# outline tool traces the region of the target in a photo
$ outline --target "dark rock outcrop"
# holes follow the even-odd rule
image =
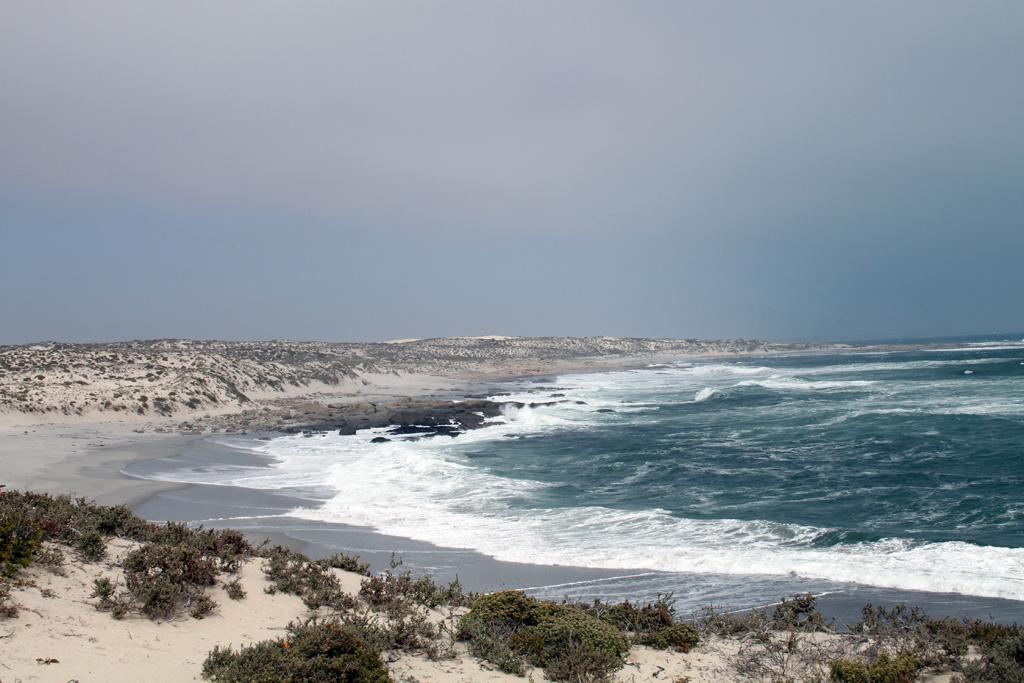
[[[388,428],[387,435],[449,436],[453,437],[467,430],[482,427],[487,419],[500,415],[504,406],[522,408],[525,404],[518,402],[500,402],[483,399],[456,401],[428,399],[404,399],[389,405],[358,403],[324,405],[314,403],[306,404],[291,412],[291,416],[283,417],[280,424],[272,426],[273,430],[286,433],[320,433],[335,431],[341,435],[351,435],[360,430],[372,428]],[[534,407],[555,402],[529,404]]]

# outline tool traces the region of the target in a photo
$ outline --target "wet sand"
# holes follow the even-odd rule
[[[77,421],[0,428],[0,482],[11,488],[86,497],[104,504],[137,504],[158,492],[180,488],[180,484],[124,477],[121,472],[124,467],[136,461],[146,461],[179,455],[192,444],[201,441],[202,436],[170,433],[136,432],[140,424],[133,422],[99,422]]]

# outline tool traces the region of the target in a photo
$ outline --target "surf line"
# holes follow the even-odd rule
[[[664,573],[651,571],[642,573],[627,575],[607,577],[602,578],[563,583],[537,586],[523,587],[517,590],[529,591],[574,586],[596,584],[623,579],[640,578],[650,576],[654,576]]]

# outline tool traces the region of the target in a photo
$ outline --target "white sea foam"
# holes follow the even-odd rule
[[[716,389],[709,387],[704,387],[697,392],[694,397],[693,402],[702,402],[707,400],[713,397],[717,393]]]
[[[786,377],[776,375],[763,380],[747,380],[741,381],[735,386],[757,386],[774,390],[821,390],[861,388],[872,386],[875,382],[867,380],[829,381],[807,381],[796,378]]]
[[[369,445],[373,432],[350,437],[331,435],[318,438],[282,437],[259,448],[279,461],[277,481],[265,476],[247,483],[258,487],[307,486],[314,482],[327,482],[337,493],[321,507],[302,508],[291,513],[302,518],[370,526],[382,532],[477,551],[505,561],[628,569],[747,575],[794,575],[809,578],[862,583],[893,588],[961,593],[1024,600],[1024,549],[985,547],[956,542],[922,544],[902,539],[816,548],[812,542],[829,530],[793,524],[733,519],[696,520],[676,517],[661,509],[626,511],[597,506],[569,508],[536,508],[522,503],[550,485],[535,481],[499,477],[475,467],[463,459],[456,447],[461,439],[479,440],[550,427],[550,416],[538,416],[541,410],[522,413],[527,422],[496,425],[452,440],[395,441]]]
[[[993,342],[980,342],[972,343],[966,346],[949,348],[930,349],[934,352],[963,352],[982,351],[1013,350],[1024,349],[1024,339],[1020,342],[1005,341]]]

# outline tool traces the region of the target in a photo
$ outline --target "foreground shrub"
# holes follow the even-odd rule
[[[321,566],[342,570],[359,574],[365,576],[370,576],[370,565],[367,563],[360,562],[358,557],[349,555],[342,553],[337,553],[317,561]]]
[[[901,604],[888,608],[869,605],[862,608],[862,619],[852,628],[853,632],[867,637],[870,643],[869,654],[885,651],[915,658],[921,668],[954,669],[973,668],[968,656],[970,646],[976,646],[983,656],[989,654],[997,646],[1023,634],[1018,625],[1006,625],[972,619],[931,619],[924,611]]]
[[[599,600],[587,605],[578,605],[585,611],[622,631],[631,635],[636,643],[659,649],[675,648],[683,652],[689,652],[699,641],[699,634],[693,626],[676,622],[672,606],[672,595],[659,595],[654,602],[642,604],[634,604],[629,601],[613,604],[605,603]]]
[[[602,680],[622,666],[629,643],[618,629],[576,606],[539,601],[518,591],[505,591],[474,598],[470,604],[470,610],[459,623],[458,632],[461,638],[468,641],[472,653],[510,673],[523,673],[525,663],[544,668],[550,678],[561,681],[589,681]]]
[[[18,509],[0,509],[0,576],[12,576],[31,563],[33,557],[40,545],[42,534],[38,528],[24,512]],[[8,496],[0,491],[0,496]]]
[[[831,624],[827,623],[816,607],[816,597],[808,593],[785,598],[775,607],[771,620],[773,629],[784,631],[793,631],[809,633],[816,632],[828,632],[832,630]]]
[[[387,683],[391,680],[379,652],[368,645],[354,629],[336,622],[311,623],[301,625],[290,624],[286,638],[265,641],[241,648],[237,653],[229,648],[215,647],[203,664],[202,675],[206,679],[220,683],[332,682],[337,681],[352,683]]]
[[[830,666],[830,680],[840,683],[911,683],[915,681],[919,665],[916,659],[907,655],[891,657],[886,653],[882,653],[873,661],[869,662],[847,659],[841,659],[833,661]]]
[[[685,653],[690,651],[700,641],[699,636],[695,628],[688,624],[678,623],[642,635],[636,640],[640,644],[659,649],[675,649]]]
[[[106,538],[98,529],[94,528],[82,532],[75,540],[73,545],[85,561],[94,562],[104,558],[106,554]]]
[[[64,575],[64,565],[66,558],[63,552],[59,547],[49,546],[40,546],[35,553],[32,560],[36,564],[44,567],[53,573],[60,575]]]
[[[214,585],[218,567],[213,560],[191,545],[173,546],[152,543],[145,545],[127,554],[122,563],[128,593],[139,605],[140,611],[148,617],[156,619],[168,619],[185,607],[197,618],[207,614],[214,604],[203,592],[206,587]]]
[[[10,599],[11,589],[10,583],[6,580],[0,577],[0,618],[13,618],[17,616],[18,612],[17,608]]]
[[[297,595],[302,599],[307,608],[313,610],[326,607],[341,611],[354,607],[356,602],[353,596],[343,592],[338,579],[330,570],[328,564],[311,561],[304,555],[278,546],[265,552],[266,563],[263,569],[265,575],[272,585],[265,590],[269,593],[281,592]]]
[[[204,556],[214,561],[219,572],[236,573],[243,560],[253,555],[254,549],[239,531],[231,529],[220,530],[190,527],[183,523],[169,522],[164,526],[159,526],[150,532],[150,542],[174,546],[188,545]]]
[[[240,578],[237,577],[229,582],[223,584],[223,586],[230,599],[235,600],[240,600],[246,597],[246,592],[241,584]]]
[[[705,608],[696,620],[700,633],[726,636],[739,642],[734,666],[744,677],[755,680],[787,681],[792,680],[821,680],[829,675],[828,663],[842,655],[829,639],[818,637],[817,633],[831,631],[831,626],[818,611],[814,595],[806,594],[783,599],[770,613],[762,608],[735,613],[724,612],[711,607]]]
[[[369,576],[361,581],[360,594],[367,607],[342,615],[342,620],[360,631],[368,641],[381,650],[398,650],[421,653],[432,659],[453,658],[457,617],[454,610],[465,602],[466,598],[457,579],[447,585],[438,585],[428,576],[413,577],[410,571],[396,571],[403,563],[393,556],[389,568],[378,576]],[[442,609],[442,618],[438,621],[433,610]]]
[[[969,683],[1024,683],[1024,634],[1019,632],[1013,635],[1009,635],[995,641],[984,652],[984,656],[980,661],[971,662],[964,666],[963,679]]]
[[[136,517],[127,506],[101,506],[82,498],[3,490],[0,494],[0,517],[13,514],[22,516],[29,521],[40,535],[40,540],[53,541],[72,546],[82,543],[84,553],[89,553],[96,548],[95,537],[119,536],[144,542],[158,527]],[[90,537],[85,541],[80,541],[84,537]]]
[[[400,609],[407,604],[432,609],[445,605],[454,607],[465,604],[466,597],[457,578],[447,585],[443,586],[436,584],[429,575],[414,578],[410,570],[394,571],[403,564],[401,560],[392,557],[389,569],[376,576],[370,576],[362,581],[359,595],[372,607],[388,609]]]

